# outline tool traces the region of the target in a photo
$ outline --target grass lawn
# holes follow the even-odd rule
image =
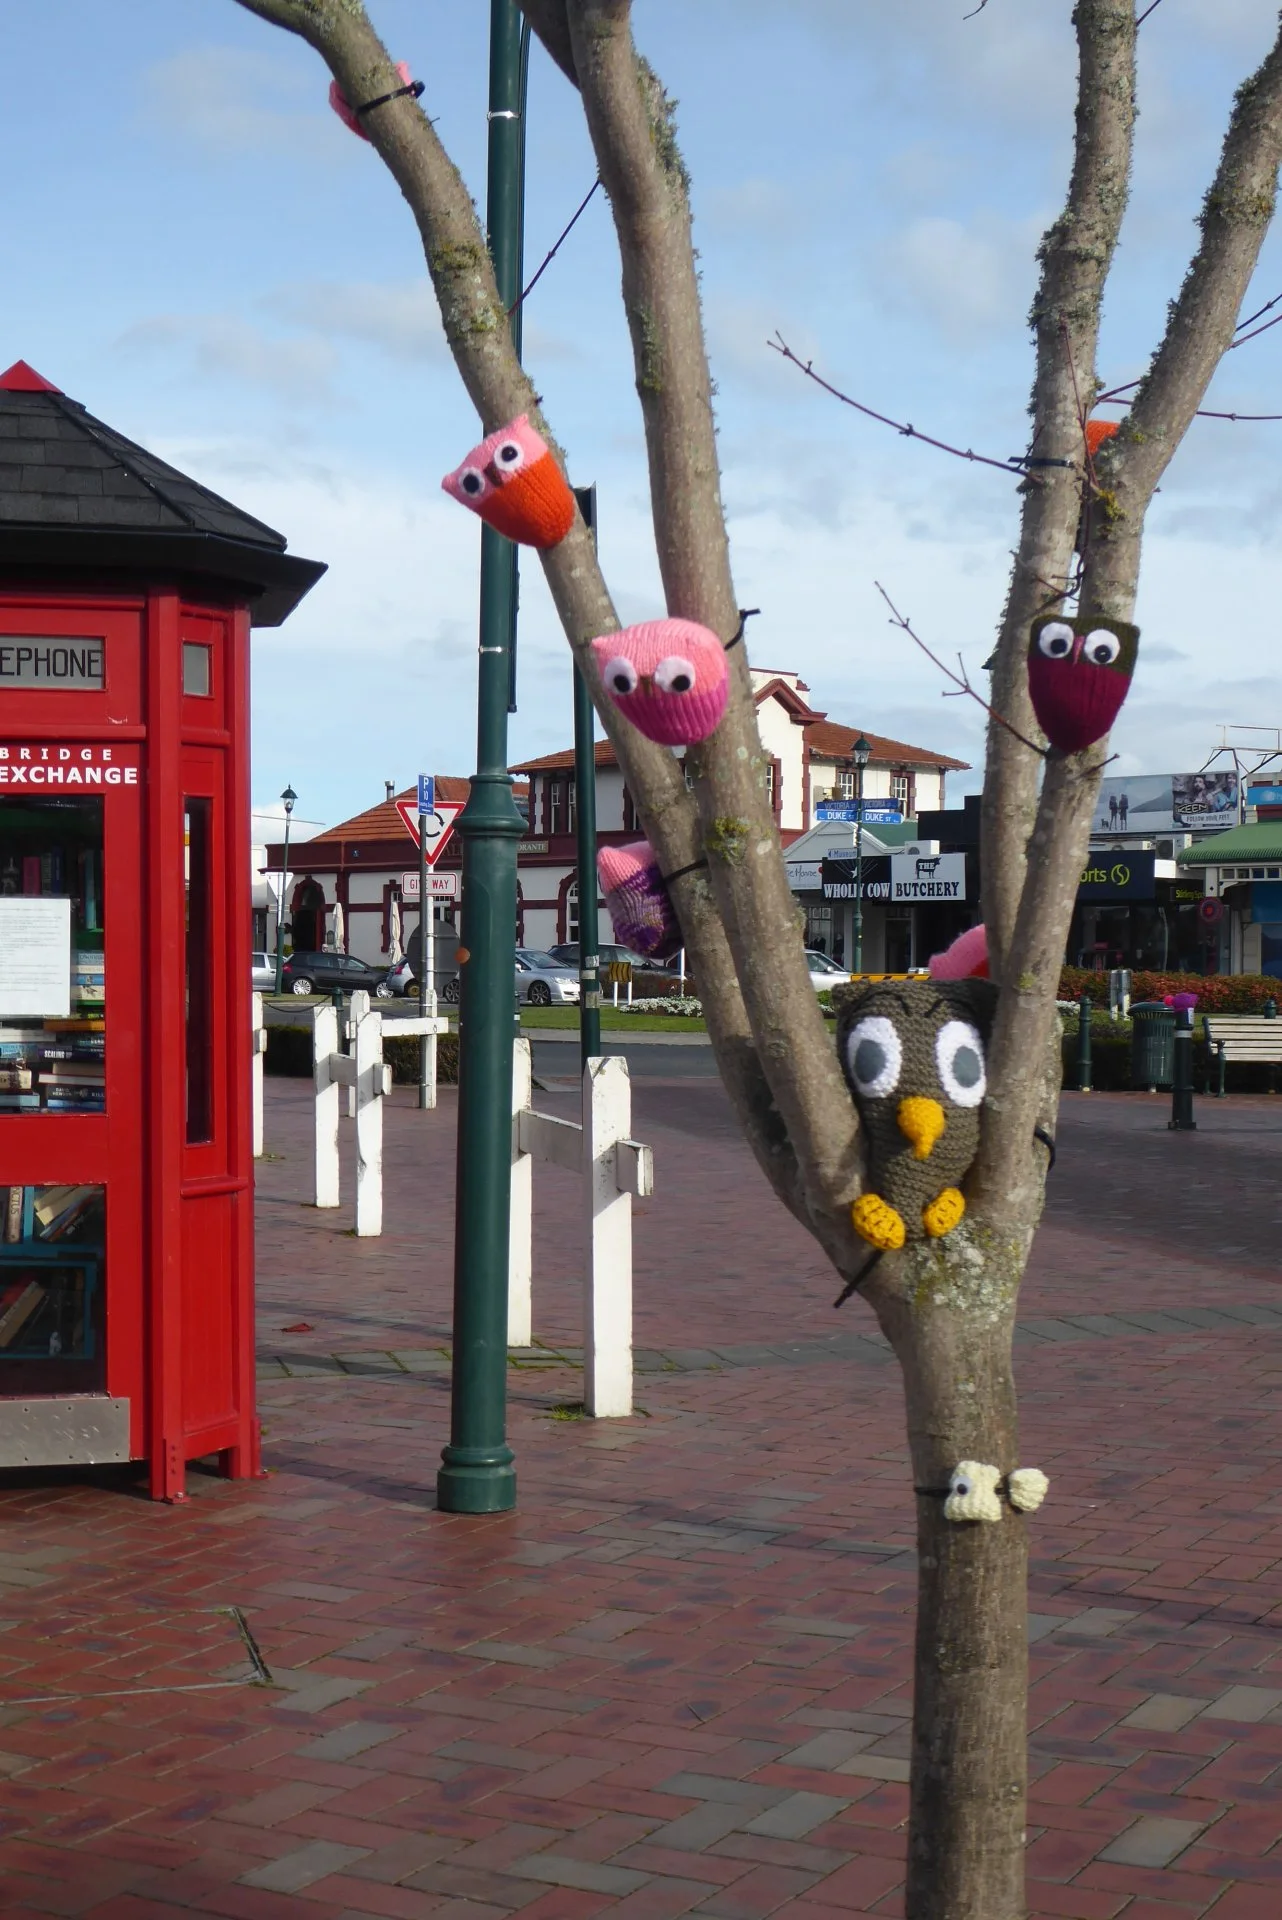
[[[706,1033],[706,1024],[702,1018],[687,1018],[671,1015],[638,1013],[630,1014],[607,1007],[601,1007],[601,1029],[610,1031],[625,1030],[635,1032]],[[530,1008],[523,1006],[521,1010],[522,1030],[556,1029],[578,1031],[579,1011],[577,1007]]]

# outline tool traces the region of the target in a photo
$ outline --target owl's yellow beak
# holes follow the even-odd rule
[[[901,1131],[912,1144],[915,1159],[925,1160],[945,1130],[946,1124],[945,1112],[940,1102],[930,1097],[911,1096],[900,1100],[897,1111],[897,1122]]]

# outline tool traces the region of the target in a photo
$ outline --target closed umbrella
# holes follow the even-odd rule
[[[335,903],[333,910],[333,945],[335,950],[341,953],[345,951],[345,930],[344,913],[341,903]]]
[[[394,896],[391,902],[390,915],[390,965],[397,966],[403,958],[403,936],[401,904],[399,898]]]

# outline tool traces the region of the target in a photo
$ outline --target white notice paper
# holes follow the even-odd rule
[[[0,1017],[33,1015],[66,1017],[70,1014],[71,902],[68,898],[0,897]]]

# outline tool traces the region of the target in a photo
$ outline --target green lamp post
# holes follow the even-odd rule
[[[283,931],[285,907],[285,893],[287,884],[290,825],[293,809],[298,797],[290,785],[280,795],[284,807],[285,819],[284,853],[281,874],[281,889],[277,908],[275,992],[278,997],[283,992]]]
[[[517,893],[517,845],[524,829],[507,770],[507,728],[516,572],[510,543],[487,525],[481,535],[477,767],[457,829],[462,837],[462,942],[459,952],[461,994],[451,1430],[437,1478],[438,1505],[444,1511],[478,1514],[509,1510],[516,1501],[515,1459],[506,1438],[507,1299],[509,1243],[514,951]],[[487,224],[499,299],[510,310],[521,289],[520,211],[524,134],[522,111],[522,17],[514,0],[491,0]]]
[[[864,884],[862,864],[863,786],[864,774],[871,756],[871,745],[861,733],[854,745],[852,753],[856,774],[856,813],[855,830],[856,894],[853,935],[853,972],[858,975],[863,972],[863,906]]]

